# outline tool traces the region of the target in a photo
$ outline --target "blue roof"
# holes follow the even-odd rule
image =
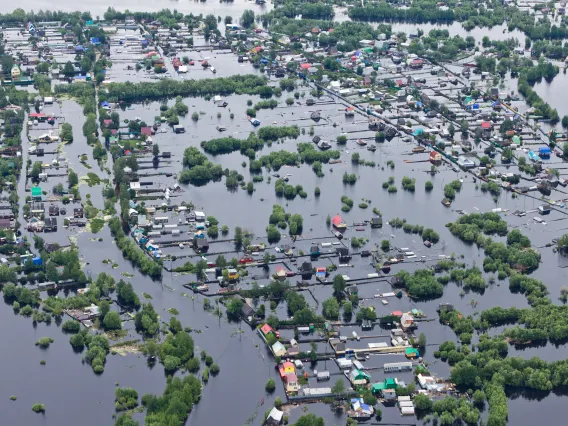
[[[104,107],[105,106],[110,106],[109,102],[105,101],[102,101],[100,105]]]
[[[547,146],[545,147],[540,147],[539,150],[542,154],[544,151],[544,153],[548,152],[549,153],[551,152],[550,148]]]

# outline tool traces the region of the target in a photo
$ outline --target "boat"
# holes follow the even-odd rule
[[[357,144],[361,146],[366,146],[367,144],[368,143],[360,138],[358,139],[357,140]]]
[[[374,152],[377,149],[375,145],[368,145],[367,148],[367,150]]]
[[[381,271],[384,273],[389,273],[391,270],[391,266],[387,264],[385,264],[381,267]]]
[[[331,148],[331,145],[328,143],[324,141],[320,141],[317,145],[321,150],[326,150]]]
[[[219,126],[216,126],[216,129],[220,132],[226,131],[228,129],[225,127],[221,126],[217,125]]]
[[[212,66],[210,66],[210,68],[211,72],[215,74],[217,72],[215,68]]]
[[[183,249],[184,247],[183,243],[180,243],[179,246],[180,249]]]
[[[319,111],[315,111],[311,113],[310,118],[315,121],[317,122],[318,121],[321,119],[321,115]]]
[[[255,126],[255,127],[260,125],[260,121],[257,119],[253,117],[249,117],[249,120],[252,125]]]
[[[314,99],[309,98],[309,99],[306,100],[306,105],[309,106],[314,105],[315,103]]]
[[[414,153],[421,153],[425,152],[425,148],[422,146],[418,146],[412,149],[413,154]]]

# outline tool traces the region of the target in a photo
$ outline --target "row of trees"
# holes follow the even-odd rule
[[[250,75],[237,75],[229,77],[223,78],[192,80],[182,80],[164,79],[156,83],[134,83],[130,82],[120,83],[112,83],[106,86],[106,91],[100,93],[101,100],[117,101],[120,100],[132,100],[145,98],[158,98],[182,96],[228,95],[233,93],[240,94],[258,95],[265,98],[271,97],[273,93],[272,88],[266,85],[267,80],[266,77]]]

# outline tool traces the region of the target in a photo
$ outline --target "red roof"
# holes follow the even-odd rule
[[[343,224],[344,224],[344,222],[340,215],[336,215],[332,220],[333,225],[337,226]]]
[[[394,316],[401,316],[403,315],[402,311],[396,310],[398,311],[393,311],[392,314]]]
[[[42,113],[30,113],[29,116],[31,118],[41,118],[46,117],[46,114]]]
[[[441,154],[439,152],[435,151],[431,151],[430,154],[430,158],[432,159],[436,159],[441,157]]]
[[[481,127],[484,129],[490,129],[491,127],[491,123],[487,121],[484,121],[481,123]]]
[[[152,128],[150,127],[141,127],[140,132],[142,134],[147,136],[151,136],[152,132]]]
[[[292,373],[288,373],[285,375],[286,383],[296,383],[298,382],[298,378],[297,378],[296,374]]]
[[[268,335],[267,334],[274,331],[270,325],[266,324],[265,324],[261,327],[261,331],[264,335]]]
[[[303,69],[307,69],[311,67],[311,64],[307,63],[304,63],[300,64],[300,67]]]
[[[111,124],[113,123],[112,119],[105,119],[103,122],[105,127],[107,127]]]

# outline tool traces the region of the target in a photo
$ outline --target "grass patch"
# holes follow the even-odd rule
[[[151,295],[147,293],[144,292],[143,295],[144,298],[147,299],[153,299]]]
[[[94,234],[98,233],[104,226],[105,225],[105,221],[103,219],[97,218],[95,218],[91,220],[90,225],[91,232]]]
[[[98,185],[101,183],[101,180],[98,175],[92,172],[89,172],[88,171],[86,180],[89,186],[90,187]]]
[[[179,313],[179,311],[175,308],[168,308],[168,312],[173,315],[178,315]]]

